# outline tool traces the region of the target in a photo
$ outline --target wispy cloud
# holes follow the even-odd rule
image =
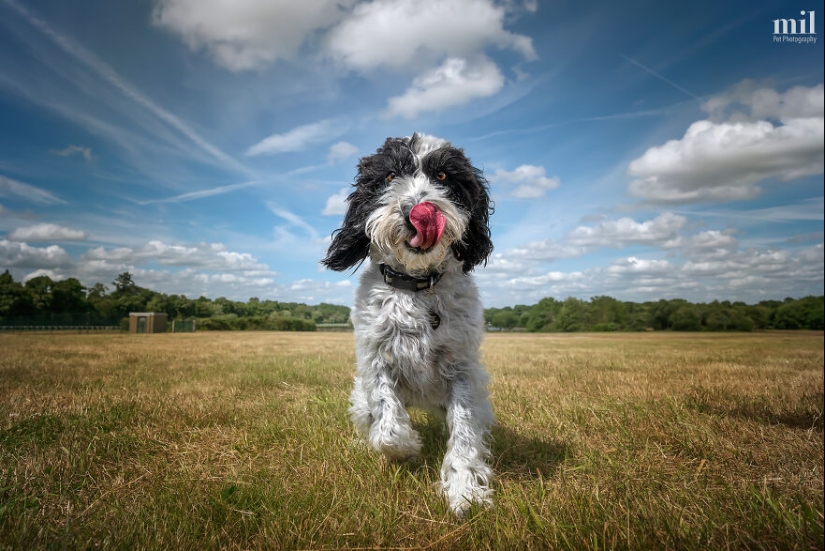
[[[286,221],[291,225],[302,229],[310,236],[313,242],[318,240],[318,234],[315,228],[308,223],[302,218],[296,214],[281,207],[277,204],[273,202],[267,202],[266,204],[270,211]]]
[[[654,117],[660,117],[668,114],[680,104],[678,103],[661,108],[641,110],[615,113],[560,121],[545,124],[500,130],[467,138],[466,142],[473,142],[482,141],[507,135],[520,135],[537,133],[556,128],[590,122],[596,122],[614,120]]]
[[[272,175],[265,179],[259,179],[228,185],[222,186],[180,194],[172,197],[142,201],[135,201],[138,205],[184,202],[228,193],[242,189],[274,183],[326,168],[329,165],[321,164],[316,164],[298,168],[282,174]]]
[[[66,202],[49,192],[33,186],[0,175],[0,196],[15,196],[33,202],[47,205],[66,204]]]
[[[333,139],[343,133],[347,127],[341,121],[335,120],[323,120],[318,122],[297,127],[285,133],[273,134],[247,149],[246,156],[268,155],[301,151],[311,144],[319,143]]]
[[[757,209],[743,210],[724,209],[708,210],[702,210],[698,212],[686,212],[685,214],[727,219],[734,218],[753,221],[760,224],[767,222],[789,223],[803,221],[825,221],[825,203],[821,197],[806,200],[798,203]]]
[[[620,54],[622,58],[628,61],[652,75],[657,78],[668,84],[674,88],[695,99],[701,99],[700,97],[657,72],[635,60],[623,54]]]
[[[70,145],[62,150],[50,150],[50,152],[56,155],[64,157],[69,157],[73,155],[78,155],[82,156],[85,160],[90,161],[92,160],[92,153],[90,148],[82,146]]]
[[[227,193],[241,189],[252,187],[264,183],[260,180],[252,180],[250,181],[191,192],[190,192],[166,198],[136,202],[141,205],[167,203],[172,203],[190,201]]]
[[[76,60],[90,68],[100,77],[118,90],[127,97],[185,136],[200,148],[229,167],[244,173],[249,173],[249,169],[239,163],[230,156],[206,140],[179,118],[156,104],[123,78],[113,69],[92,52],[68,36],[59,32],[51,27],[48,23],[36,16],[25,7],[14,0],[1,0],[15,10],[35,28],[57,45],[61,50]]]

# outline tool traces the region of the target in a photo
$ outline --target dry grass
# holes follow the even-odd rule
[[[483,353],[493,377],[492,400],[498,419],[493,454],[500,482],[496,508],[479,512],[464,524],[455,522],[433,489],[444,448],[443,428],[420,413],[413,416],[427,445],[423,457],[408,466],[391,466],[357,442],[345,414],[354,360],[351,334],[246,333],[147,335],[0,334],[0,548],[384,548],[474,549],[551,548],[712,548],[823,549],[823,334],[815,333],[723,334],[489,335]]]

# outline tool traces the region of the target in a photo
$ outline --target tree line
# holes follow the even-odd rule
[[[184,295],[160,293],[138,286],[128,272],[120,273],[112,284],[113,290],[100,282],[86,289],[76,278],[55,281],[45,275],[32,278],[24,283],[16,282],[7,269],[0,277],[0,326],[85,326],[120,325],[130,312],[151,312],[166,313],[169,320],[196,320],[197,327],[216,330],[315,330],[319,324],[348,324],[350,309],[344,306],[323,303],[312,306],[301,303],[263,300],[254,297],[245,302],[233,301],[221,296],[213,300],[203,296],[193,300]],[[692,303],[682,299],[661,300],[641,303],[621,301],[608,296],[598,296],[586,301],[571,297],[564,300],[545,298],[533,305],[485,309],[485,322],[493,329],[545,332],[674,330],[679,331],[749,331],[769,329],[798,329],[823,330],[823,296],[761,301],[757,304],[723,301]]]
[[[169,320],[196,320],[196,326],[203,329],[216,329],[315,330],[318,324],[347,324],[349,317],[349,308],[330,304],[308,305],[301,303],[261,300],[254,297],[245,302],[234,301],[221,297],[213,300],[203,296],[193,300],[184,295],[160,293],[138,286],[128,272],[121,273],[112,284],[113,290],[100,282],[86,289],[75,277],[56,281],[45,275],[32,278],[24,283],[15,281],[7,269],[0,277],[0,326],[122,326],[123,320],[132,312],[147,312],[166,313]]]
[[[519,305],[512,307],[485,309],[485,320],[489,326],[505,330],[523,330],[535,332],[619,331],[671,330],[678,331],[749,331],[771,329],[798,329],[823,330],[824,296],[810,296],[798,299],[764,300],[755,305],[742,302],[716,301],[708,303],[692,303],[682,299],[663,300],[640,303],[621,301],[608,296],[598,296],[586,301],[571,297],[561,301],[546,297],[533,306]]]

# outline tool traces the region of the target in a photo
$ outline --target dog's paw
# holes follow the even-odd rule
[[[447,496],[449,506],[451,511],[457,519],[462,520],[470,517],[475,510],[493,508],[492,490],[485,490],[482,492],[478,492],[474,495],[470,496]]]
[[[390,429],[373,425],[370,436],[370,443],[373,448],[380,452],[389,460],[395,462],[401,462],[410,460],[418,456],[421,450],[422,446],[419,434],[415,430],[410,427],[398,426],[394,426]]]
[[[476,469],[442,469],[441,491],[447,500],[451,510],[457,518],[464,519],[475,508],[489,508],[493,506],[493,499],[494,491],[490,486],[493,477],[492,472],[485,464]]]

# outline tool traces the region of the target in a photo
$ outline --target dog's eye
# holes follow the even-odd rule
[[[396,176],[396,173],[394,172],[390,172],[386,177],[386,181],[388,182],[392,182]]]
[[[436,179],[439,181],[443,181],[445,180],[447,175],[446,174],[444,171],[439,171],[436,175]]]

